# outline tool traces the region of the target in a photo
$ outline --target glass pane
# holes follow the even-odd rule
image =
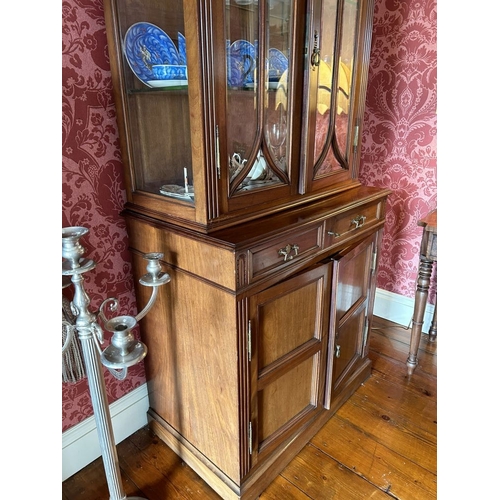
[[[337,0],[325,0],[322,5],[321,23],[321,29],[319,33],[314,33],[314,44],[320,48],[321,59],[317,71],[317,81],[315,143],[314,152],[314,163],[316,164],[320,159],[322,155],[326,156],[323,160],[323,166],[329,165],[329,168],[341,168],[334,156],[331,144],[332,138],[330,125],[333,118],[331,115],[332,101],[332,92],[334,73],[335,36],[336,32],[334,28],[337,16]]]
[[[227,3],[225,28],[226,40],[227,70],[227,92],[226,96],[227,112],[227,143],[229,158],[229,174],[231,183],[244,171],[248,172],[250,168],[248,162],[257,145],[258,137],[258,97],[254,88],[259,76],[258,34],[259,20],[258,4],[250,0],[233,0]]]
[[[123,46],[123,63],[131,149],[134,189],[168,197],[168,199],[194,203],[188,93],[188,82],[183,2],[178,0],[162,5],[152,1],[143,1],[139,10],[135,1],[125,0],[119,11],[120,34]]]
[[[227,117],[227,141],[229,176],[232,193],[262,188],[275,184],[282,184],[288,176],[287,159],[288,137],[287,116],[288,61],[290,42],[289,24],[291,0],[278,1],[272,0],[228,0],[226,4],[226,20],[225,24],[227,81],[226,101]],[[261,49],[267,56],[261,60]],[[266,75],[262,83],[261,75]]]
[[[291,0],[270,0],[268,4],[269,8],[268,14],[269,20],[267,50],[268,58],[266,62],[267,80],[266,95],[265,132],[266,145],[270,154],[271,160],[275,166],[283,172],[287,171],[286,153],[288,148],[288,90],[290,43],[290,20]]]
[[[345,0],[343,4],[342,19],[342,31],[341,40],[337,41],[340,45],[336,57],[335,48],[335,33],[331,26],[331,20],[337,18],[336,1],[328,0],[323,3],[321,36],[320,34],[321,59],[319,67],[316,120],[316,132],[314,156],[315,162],[315,178],[321,177],[335,171],[343,169],[346,164],[348,130],[351,107],[351,91],[356,27],[358,7],[357,0]],[[336,92],[331,91],[336,88]]]
[[[355,37],[358,7],[357,0],[345,0],[343,16],[343,25],[340,56],[340,61],[337,85],[336,122],[336,133],[338,145],[343,156],[346,157],[347,151],[347,139],[348,125],[351,108],[351,100],[352,78],[355,44],[356,40]]]

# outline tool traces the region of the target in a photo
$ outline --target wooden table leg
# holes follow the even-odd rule
[[[437,298],[435,303],[433,317],[431,325],[429,332],[429,342],[433,342],[436,340],[437,334]]]
[[[415,299],[414,314],[412,324],[409,355],[407,361],[408,375],[411,376],[417,364],[417,353],[420,342],[424,315],[425,311],[430,283],[430,279],[432,272],[433,261],[429,260],[422,256],[420,259]]]

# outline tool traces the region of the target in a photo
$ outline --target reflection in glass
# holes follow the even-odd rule
[[[345,0],[343,16],[343,31],[341,43],[339,72],[337,89],[337,121],[338,127],[337,137],[339,148],[345,157],[347,153],[347,131],[351,105],[352,68],[354,57],[355,38],[358,6],[356,0]]]
[[[342,169],[347,165],[347,143],[351,106],[351,90],[355,40],[355,32],[358,8],[357,0],[345,0],[343,4],[342,17],[342,37],[337,53],[335,51],[335,35],[334,30],[327,30],[322,25],[321,40],[321,59],[317,78],[316,117],[314,158],[315,166],[315,178],[321,177]],[[322,22],[337,17],[337,2],[332,0],[327,0],[323,3]],[[331,91],[336,88],[336,92]]]
[[[280,118],[278,123],[267,124],[267,132],[270,146],[274,149],[276,149],[283,145],[286,138],[287,129],[286,124],[283,118]]]
[[[226,93],[226,110],[227,120],[226,124],[227,146],[230,182],[232,183],[237,179],[244,179],[251,167],[250,161],[258,139],[258,127],[259,119],[258,104],[254,90],[254,82],[258,79],[259,71],[258,39],[259,27],[259,14],[258,3],[237,1],[233,0],[226,7],[225,23],[227,88]]]
[[[291,0],[267,1],[232,0],[226,3],[225,29],[226,43],[226,69],[227,159],[229,167],[230,193],[284,183],[288,181],[287,151],[288,145],[287,107],[288,63],[290,48],[290,35],[289,28],[291,9]]]

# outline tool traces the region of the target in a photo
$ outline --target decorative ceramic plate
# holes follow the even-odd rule
[[[125,35],[123,49],[128,63],[131,69],[138,79],[146,85],[150,86],[147,82],[155,79],[151,67],[156,64],[164,64],[179,65],[180,63],[178,51],[173,42],[165,32],[153,24],[145,22],[141,22],[131,25]]]
[[[279,50],[275,48],[269,48],[269,70],[270,76],[275,76],[280,77],[282,73],[288,69],[288,60],[286,56]]]
[[[227,73],[227,81],[229,86],[234,87],[241,87],[249,83],[253,82],[253,72],[255,68],[255,63],[256,51],[254,45],[245,40],[237,40],[230,45],[228,56]]]
[[[186,46],[186,40],[183,34],[179,32],[178,33],[178,44],[179,60],[180,60],[179,64],[183,65],[187,65]]]
[[[178,185],[163,185],[160,189],[160,193],[164,195],[183,200],[192,201],[194,200],[194,189],[192,185],[188,186],[188,193],[185,192],[185,187]]]
[[[155,88],[167,88],[174,87],[183,88],[187,88],[188,84],[188,80],[149,80],[145,83],[149,86]]]

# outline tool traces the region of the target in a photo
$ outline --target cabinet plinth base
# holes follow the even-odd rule
[[[239,486],[229,478],[206,457],[197,450],[151,408],[148,412],[150,429],[166,444],[214,490],[218,494],[225,500],[255,500],[272,482],[289,463],[371,374],[371,361],[366,357],[360,365],[351,375],[339,393],[335,397],[331,409],[322,412],[304,428],[300,430],[264,461],[253,469]]]

